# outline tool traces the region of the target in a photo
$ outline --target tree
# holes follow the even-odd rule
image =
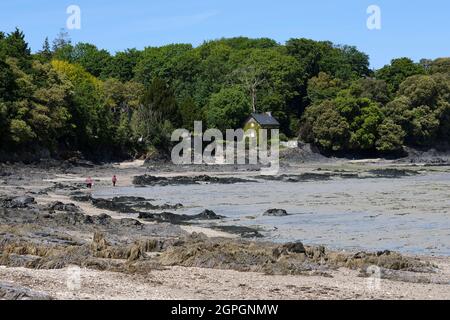
[[[361,98],[367,98],[380,104],[383,105],[390,101],[390,95],[387,84],[384,80],[380,80],[373,78],[362,78],[354,81],[350,86],[350,91],[351,95]]]
[[[430,62],[429,67],[429,73],[431,74],[442,73],[449,74],[450,72],[450,58],[439,58],[435,60]]]
[[[376,149],[381,152],[386,153],[399,151],[403,148],[404,140],[406,134],[400,125],[395,124],[392,119],[387,119],[378,127],[378,134],[379,138],[376,143]]]
[[[95,46],[90,44],[84,43],[79,43],[73,47],[70,60],[71,62],[80,64],[85,70],[91,74],[96,77],[102,77],[106,73],[105,69],[110,63],[111,57],[109,53],[105,50],[100,50]]]
[[[350,128],[348,123],[344,117],[334,108],[333,104],[326,100],[321,106],[322,111],[312,126],[312,131],[314,136],[314,140],[318,145],[327,150],[334,151],[342,151],[347,149],[350,136]]]
[[[309,79],[308,83],[308,87],[307,91],[309,100],[313,103],[320,102],[324,100],[331,99],[335,98],[340,91],[344,88],[344,83],[340,79],[334,78],[323,72],[321,72],[315,77]]]
[[[287,55],[284,49],[278,48],[271,49],[252,49],[248,52],[243,52],[230,58],[231,61],[239,61],[238,69],[248,69],[252,72],[247,73],[247,78],[252,79],[257,85],[256,95],[258,96],[256,107],[257,111],[262,112],[271,111],[281,124],[282,131],[289,135],[289,118],[290,114],[300,114],[300,107],[298,103],[299,95],[298,91],[303,82],[304,71],[296,59]],[[248,93],[248,86],[240,86]],[[241,59],[244,54],[245,58]]]
[[[79,65],[75,65],[64,61],[52,60],[52,66],[57,72],[71,82],[73,86],[73,93],[70,100],[69,106],[69,110],[72,115],[71,124],[73,128],[70,140],[70,143],[84,150],[91,151],[97,150],[101,144],[105,147],[112,145],[112,138],[110,122],[110,118],[108,114],[108,109],[104,109],[101,82]]]
[[[328,41],[315,41],[303,38],[301,39],[290,39],[286,44],[287,52],[301,63],[309,78],[316,76],[321,72],[325,72],[332,76],[343,80],[347,80],[370,75],[369,62],[367,55],[357,50],[357,48],[352,46],[337,46]]]
[[[31,51],[28,44],[25,40],[25,34],[17,28],[13,32],[9,33],[0,43],[0,57],[9,57],[17,59],[19,65],[22,69],[26,70],[31,68]]]
[[[235,50],[259,49],[266,49],[278,47],[280,45],[276,41],[268,38],[251,39],[247,37],[236,37],[232,38],[222,38],[213,42],[223,44]]]
[[[52,48],[53,52],[56,52],[66,47],[71,46],[71,40],[69,35],[67,31],[64,30],[66,29],[61,29],[59,33],[55,39],[54,38]]]
[[[381,140],[380,132],[385,133],[387,129],[380,130],[380,126],[384,123],[386,117],[378,103],[366,98],[360,98],[352,96],[349,90],[344,89],[335,97],[337,98],[320,101],[307,109],[302,119],[301,126],[301,136],[305,141],[317,144],[324,149],[330,151],[375,151],[379,143],[383,143],[383,152],[395,150],[388,150],[388,142],[393,146],[398,144],[394,141],[390,142],[388,136]],[[391,125],[388,129],[392,129]]]
[[[115,78],[120,80],[124,82],[129,81],[133,79],[135,75],[134,70],[139,61],[141,57],[141,51],[134,49],[129,49],[122,52],[117,52],[110,60],[108,64],[104,67],[103,74],[106,77]]]
[[[48,37],[46,37],[43,44],[42,48],[37,54],[41,61],[45,62],[49,62],[52,58],[53,54],[51,50]]]
[[[171,123],[167,120],[165,120],[163,115],[157,110],[156,106],[149,104],[142,104],[133,115],[132,124],[134,135],[138,140],[143,142],[146,147],[146,151],[152,150],[150,148],[155,148],[160,151],[161,151],[166,155],[170,154],[171,144],[171,135],[174,129]]]
[[[38,143],[52,150],[56,149],[58,143],[67,135],[70,128],[68,124],[71,118],[67,105],[69,105],[71,96],[72,84],[68,81],[60,77],[56,70],[49,64],[43,64],[36,61],[33,65],[33,83],[38,87],[33,93],[31,99],[31,110],[29,116],[28,122],[33,130],[37,135]]]
[[[362,107],[360,110],[360,115],[356,116],[353,120],[350,126],[352,130],[351,136],[349,142],[352,149],[357,150],[363,150],[369,151],[374,150],[379,137],[378,135],[380,131],[379,128],[384,119],[384,116],[381,110],[376,103],[369,102],[367,106]]]
[[[10,133],[12,141],[16,143],[17,144],[24,144],[32,141],[36,136],[32,129],[25,121],[17,119],[12,119],[10,125]]]
[[[438,97],[438,86],[434,79],[430,76],[424,75],[416,75],[408,78],[401,84],[398,91],[398,95],[408,97],[412,107],[416,107],[421,105],[425,105],[429,106],[433,109],[435,109]]]
[[[388,85],[390,93],[395,94],[403,81],[409,77],[414,75],[418,75],[425,74],[425,70],[423,66],[419,64],[414,63],[411,59],[407,58],[400,58],[392,60],[390,65],[387,65],[380,69],[375,73],[376,78],[385,81]]]
[[[132,114],[140,107],[140,100],[144,91],[144,85],[131,81],[123,83],[116,79],[107,79],[103,84],[103,91],[105,106],[112,112],[113,131],[114,143],[122,154],[126,154],[131,150],[135,148],[133,138],[133,133],[131,125]]]
[[[169,86],[165,81],[157,77],[153,79],[153,80],[146,90],[142,97],[141,104],[151,109],[157,117],[161,117],[162,121],[168,121],[177,128],[181,125],[181,119],[178,106],[176,99],[172,90]]]
[[[251,104],[253,112],[257,112],[257,93],[260,88],[267,80],[263,70],[258,69],[254,66],[247,66],[234,71],[233,75],[236,79],[243,87],[249,94],[251,98]]]
[[[153,47],[148,47],[143,51],[135,68],[135,75],[137,80],[145,84],[149,83],[156,77],[160,78],[167,82],[171,80],[178,59],[187,52],[193,49],[191,44],[174,44],[157,48]]]
[[[242,127],[244,121],[249,115],[251,111],[251,108],[249,100],[245,93],[238,87],[223,88],[221,91],[211,96],[209,104],[206,113],[208,125],[210,127],[216,128],[224,132],[228,129],[236,129]]]
[[[71,40],[69,36],[68,32],[63,29],[61,29],[59,33],[52,43],[53,58],[56,60],[66,61],[72,63],[72,54],[73,48]]]
[[[182,127],[187,129],[191,131],[193,131],[194,127],[194,122],[197,121],[203,121],[204,117],[203,110],[201,110],[192,98],[193,97],[188,97],[184,99],[183,99],[180,104],[180,110],[182,121]]]

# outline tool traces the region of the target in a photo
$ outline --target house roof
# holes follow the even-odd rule
[[[272,126],[279,126],[280,124],[274,117],[266,113],[252,113],[251,116],[257,122],[261,125]]]

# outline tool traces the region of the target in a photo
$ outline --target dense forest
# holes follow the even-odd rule
[[[169,151],[170,136],[174,128],[192,128],[194,120],[201,120],[211,128],[239,128],[253,110],[260,112],[271,111],[280,122],[283,139],[300,137],[302,141],[314,144],[325,152],[394,154],[405,146],[418,147],[446,146],[450,139],[450,58],[415,62],[407,58],[398,58],[379,70],[369,69],[369,57],[352,46],[336,45],[330,42],[305,39],[291,39],[283,45],[271,39],[251,39],[242,37],[208,41],[197,47],[187,44],[175,44],[159,47],[148,47],[143,50],[130,49],[113,55],[88,43],[73,44],[63,31],[51,42],[46,39],[40,52],[32,53],[22,31],[16,30],[7,34],[0,31],[0,150],[4,153],[36,152],[44,150],[52,156],[61,157],[74,152],[79,152],[88,157],[123,157],[143,154],[153,149]]]

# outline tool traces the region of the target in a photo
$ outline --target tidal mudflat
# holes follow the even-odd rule
[[[253,169],[232,171],[214,168],[176,168],[169,166],[145,166],[140,163],[122,165],[84,166],[51,163],[35,165],[3,165],[0,170],[0,299],[226,299],[231,297],[264,299],[450,299],[448,196],[450,173],[448,167],[399,166],[390,164],[358,165],[347,163],[321,163],[284,167],[278,176],[261,176]],[[77,268],[81,284],[75,288],[68,285],[73,268]],[[373,267],[377,268],[378,288],[371,288]],[[87,189],[84,182],[86,176],[93,176],[94,190]],[[117,175],[120,186],[113,188],[110,181],[113,174]]]
[[[238,225],[256,228],[266,239],[278,242],[284,242],[301,240],[308,244],[323,245],[335,249],[358,250],[382,250],[387,249],[405,253],[450,256],[450,174],[445,167],[438,170],[414,170],[412,174],[375,176],[370,174],[370,170],[350,172],[347,168],[346,174],[327,174],[327,171],[315,171],[315,175],[305,180],[297,178],[303,176],[295,171],[285,172],[282,179],[243,174],[239,175],[242,181],[228,184],[213,184],[200,182],[196,184],[168,184],[148,186],[133,186],[98,189],[93,193],[94,197],[107,198],[132,195],[152,199],[158,204],[173,203],[182,203],[183,207],[176,209],[177,214],[195,215],[206,209],[227,217],[221,221],[207,222],[201,225],[206,226]],[[286,211],[288,215],[281,217],[264,215],[264,211],[277,207]]]

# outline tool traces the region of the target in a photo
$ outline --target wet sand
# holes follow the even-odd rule
[[[378,283],[374,288],[371,278],[361,277],[359,271],[343,268],[327,271],[326,275],[266,275],[261,273],[175,266],[150,271],[145,275],[87,269],[81,269],[81,287],[74,290],[67,286],[68,269],[41,270],[11,267],[0,267],[0,282],[23,286],[39,292],[45,293],[57,299],[450,299],[450,260],[449,256],[435,257],[429,254],[416,256],[438,267],[439,283],[420,283],[408,281],[377,279]],[[131,215],[97,208],[89,203],[74,201],[67,190],[55,188],[40,196],[39,192],[58,183],[68,186],[74,186],[73,191],[77,190],[90,195],[91,191],[80,188],[86,176],[91,175],[95,180],[94,195],[107,191],[120,192],[120,187],[126,188],[130,186],[134,176],[149,173],[148,169],[141,167],[139,163],[90,168],[72,168],[68,170],[14,167],[14,176],[0,177],[0,195],[9,195],[34,194],[38,203],[43,205],[56,201],[76,203],[86,214],[93,215],[107,214],[115,219],[130,218]],[[235,240],[237,236],[209,229],[204,224],[194,225],[179,226],[185,232],[201,232],[210,237],[225,237]],[[320,202],[312,202],[311,205],[321,209],[325,206],[337,207],[336,198],[323,196]],[[110,186],[111,174],[117,174],[119,181],[119,188],[113,190]],[[383,203],[378,206],[375,200],[364,204],[376,208],[384,207],[389,212],[391,204]],[[159,196],[164,202],[173,202],[162,191]],[[445,200],[436,201],[430,200],[437,207],[446,205]],[[237,215],[231,223],[241,223],[244,219]],[[423,196],[423,193],[411,194],[406,192],[405,199],[411,196]],[[316,170],[317,166],[305,167],[299,170]],[[440,168],[436,174],[446,173],[448,168]],[[418,211],[422,210],[423,200],[416,206]],[[365,169],[351,165],[351,169],[356,171]],[[174,172],[161,172],[160,175],[175,175]],[[303,233],[301,240],[307,242],[307,233]],[[439,188],[438,193],[445,196],[445,190]],[[254,173],[244,173],[239,176],[253,176]],[[197,171],[192,171],[185,175],[197,175]],[[410,185],[412,193],[414,183],[421,180],[415,180]],[[272,239],[270,233],[266,233],[266,239]],[[434,242],[434,246],[438,247],[443,244]],[[406,216],[398,214],[398,220]],[[346,167],[339,164],[339,170]],[[140,221],[146,224],[154,224],[146,221]],[[88,239],[91,235],[81,235]],[[156,191],[163,190],[155,186]],[[411,198],[404,203],[412,202]],[[316,182],[325,184],[331,182]]]

